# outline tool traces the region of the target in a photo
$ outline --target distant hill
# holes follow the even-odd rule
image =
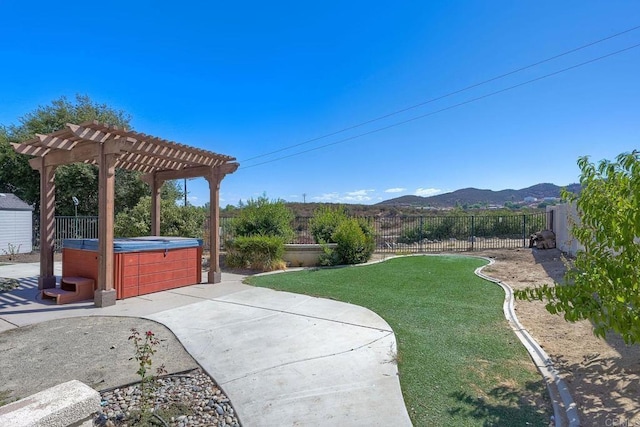
[[[541,183],[530,187],[518,190],[508,189],[497,191],[473,188],[466,188],[443,194],[428,197],[424,197],[412,195],[403,196],[380,202],[376,205],[409,206],[420,206],[440,208],[462,205],[487,204],[488,205],[503,205],[508,202],[522,202],[528,197],[533,197],[540,201],[548,197],[556,198],[560,197],[560,191],[562,187],[548,183]],[[572,192],[580,192],[580,184],[570,184],[565,187]]]

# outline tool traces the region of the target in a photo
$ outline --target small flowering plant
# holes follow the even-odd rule
[[[141,401],[140,405],[140,409],[143,415],[150,409],[150,396],[152,389],[150,382],[154,379],[154,375],[150,373],[153,364],[152,357],[157,351],[155,347],[161,342],[151,330],[141,334],[136,328],[132,328],[128,340],[133,341],[135,350],[134,358],[138,363],[138,369],[136,373],[140,376]],[[164,363],[156,369],[156,375],[161,375],[166,374]]]

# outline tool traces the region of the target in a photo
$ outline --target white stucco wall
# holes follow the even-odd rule
[[[562,251],[575,256],[578,250],[584,249],[583,247],[571,234],[571,228],[574,224],[579,223],[579,218],[575,204],[568,204],[566,203],[547,207],[547,215],[549,219],[552,211],[553,221],[549,224],[549,228],[556,234],[556,247]]]
[[[0,256],[11,251],[9,245],[13,245],[17,253],[30,253],[32,250],[32,211],[6,210],[0,210]]]

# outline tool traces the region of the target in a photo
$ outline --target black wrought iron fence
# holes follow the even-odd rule
[[[456,251],[464,251],[524,247],[528,246],[529,236],[536,232],[547,228],[547,213],[542,212],[510,215],[477,215],[455,216],[446,215],[424,216],[370,217],[362,218],[374,226],[377,252],[396,253],[410,253]],[[60,248],[62,238],[98,238],[98,217],[57,216],[55,233],[56,251]],[[314,243],[309,227],[310,217],[296,217],[292,225],[296,235],[291,243]],[[221,246],[231,237],[231,217],[221,217],[219,225]],[[34,218],[34,249],[39,249],[39,235],[38,218]],[[207,220],[204,226],[204,248],[208,250],[209,236],[209,228]]]
[[[546,213],[541,213],[514,215],[491,215],[481,216],[477,215],[461,216],[429,216],[394,218],[377,218],[373,220],[376,232],[376,244],[378,252],[431,252],[454,251],[469,251],[487,249],[511,248],[528,246],[529,236],[533,233],[546,228]]]
[[[456,216],[444,215],[422,216],[372,217],[362,218],[373,226],[376,236],[376,252],[408,253],[479,250],[524,247],[528,246],[530,235],[547,227],[547,221],[545,212],[507,215],[474,215]],[[308,227],[311,217],[296,217],[292,225],[296,234],[292,243],[315,243]],[[232,218],[220,217],[221,243],[232,237],[229,225]]]

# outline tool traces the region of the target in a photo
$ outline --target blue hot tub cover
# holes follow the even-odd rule
[[[193,238],[176,237],[146,236],[145,237],[125,238],[120,238],[114,239],[114,253],[139,252],[161,250],[165,250],[194,247],[198,247],[202,246],[202,240]],[[94,251],[98,251],[98,239],[63,239],[63,248],[76,249]]]

